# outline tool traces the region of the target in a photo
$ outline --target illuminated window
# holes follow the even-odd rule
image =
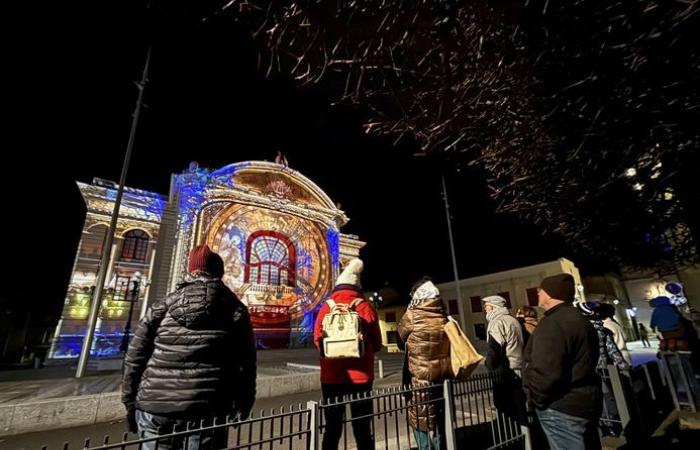
[[[459,313],[458,305],[457,300],[453,299],[448,301],[448,311],[449,315],[458,315]]]
[[[536,288],[527,288],[526,291],[529,306],[538,306],[538,289]]]
[[[136,229],[138,230],[131,230],[124,235],[124,240],[122,248],[121,259],[123,261],[146,262],[149,239],[148,235],[145,231]]]
[[[295,259],[296,253],[295,248],[287,237],[279,233],[271,231],[258,231],[249,237],[247,243],[245,278],[245,283],[252,283],[275,286],[295,286]]]
[[[397,331],[391,331],[387,332],[387,343],[390,344],[397,344],[399,340],[399,335]]]
[[[483,310],[481,299],[481,296],[471,296],[470,299],[472,312],[476,313],[478,312],[482,312]]]
[[[107,226],[103,225],[99,225],[89,228],[91,229],[83,234],[80,245],[80,256],[88,258],[97,259],[101,258],[105,239],[107,231]]]
[[[509,309],[511,308],[511,304],[510,293],[508,292],[500,292],[496,295],[498,295],[504,298],[506,301],[505,307]]]
[[[475,335],[477,339],[482,340],[486,340],[487,336],[486,329],[486,325],[484,324],[475,324],[474,327]]]

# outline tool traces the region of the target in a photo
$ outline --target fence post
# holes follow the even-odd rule
[[[649,372],[648,363],[646,363],[641,366],[644,372],[646,381],[649,388],[652,399],[652,400],[656,401],[657,399],[655,390]]]
[[[452,388],[452,381],[448,379],[444,381],[444,395],[445,427],[445,441],[447,450],[457,450],[455,433],[454,408]]]
[[[608,371],[616,404],[621,421],[623,430],[627,429],[631,419],[624,388],[623,387],[618,368],[613,365],[608,365]]]
[[[319,439],[319,427],[320,423],[319,418],[319,407],[318,402],[314,401],[307,401],[307,408],[310,412],[309,417],[309,441],[308,450],[320,450]]]
[[[681,408],[678,396],[676,385],[674,378],[672,374],[672,370],[668,356],[667,352],[661,352],[661,361],[663,366],[664,376],[665,380],[670,392],[676,410],[680,412]]]

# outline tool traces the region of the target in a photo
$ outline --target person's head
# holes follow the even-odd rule
[[[600,303],[599,306],[598,311],[599,309],[599,314],[603,319],[614,318],[616,311],[614,306],[610,304],[606,303]]]
[[[413,297],[413,296],[417,289],[427,282],[432,282],[432,278],[429,276],[424,276],[419,279],[415,281],[412,285],[409,296]]]
[[[548,310],[562,303],[573,303],[575,295],[575,285],[574,278],[569,274],[560,274],[544,278],[541,283],[538,289],[538,305],[544,309]]]
[[[363,270],[364,266],[363,261],[358,258],[353,258],[347,265],[339,276],[336,281],[336,287],[343,285],[348,285],[356,287],[357,289],[361,289],[362,286],[361,281],[361,274]]]
[[[645,325],[642,323],[640,323],[639,326],[640,329],[642,330],[646,329]]]
[[[501,296],[497,295],[492,295],[494,296],[489,296],[482,299],[484,312],[487,314],[491,312],[500,308],[505,308],[506,302],[505,298]]]
[[[430,300],[437,299],[440,297],[440,293],[436,286],[432,282],[430,277],[423,277],[414,283],[410,293],[411,300],[408,308],[412,308],[422,304]]]
[[[580,302],[577,306],[583,315],[590,320],[602,320],[603,318],[601,312],[601,304],[595,301],[590,301],[586,302]]]
[[[516,318],[523,318],[521,319],[530,318],[537,318],[538,316],[536,309],[534,307],[526,305],[524,305],[519,307],[516,313]]]
[[[224,264],[222,258],[211,250],[206,244],[203,244],[195,247],[190,253],[188,267],[188,272],[194,276],[210,276],[214,278],[221,278],[224,274]]]
[[[654,308],[660,307],[669,306],[672,304],[669,298],[665,296],[658,296],[650,301],[650,306]]]

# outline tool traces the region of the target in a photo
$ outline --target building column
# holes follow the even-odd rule
[[[105,282],[108,286],[114,276],[115,276],[115,271],[114,269],[117,257],[117,252],[119,241],[122,239],[116,236],[112,247],[112,251],[109,263],[107,270],[107,276]],[[98,315],[95,330],[96,334],[101,328],[102,320]],[[94,349],[97,340],[93,338],[93,342],[92,344]],[[99,299],[100,305],[100,309],[104,299]]]
[[[151,250],[150,262],[148,270],[144,278],[148,279],[148,283],[145,289],[143,299],[139,316],[139,320],[144,316],[146,312],[149,305],[148,304],[149,295],[150,291],[151,279],[153,275],[154,269],[156,250],[155,244]]]

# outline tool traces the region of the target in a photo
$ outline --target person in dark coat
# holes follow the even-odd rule
[[[439,450],[444,448],[445,419],[441,401],[437,401],[443,394],[440,384],[451,376],[450,347],[448,338],[443,329],[448,320],[444,310],[439,291],[427,276],[414,284],[411,294],[411,301],[398,326],[400,341],[404,343],[410,376],[410,384],[414,390],[409,401],[412,405],[408,410],[408,420],[414,434],[419,450]],[[439,389],[433,388],[437,384]]]
[[[573,305],[575,290],[574,278],[567,273],[544,278],[538,290],[539,306],[545,310],[545,316],[527,343],[525,354],[523,387],[530,405],[534,408],[552,450],[597,450],[601,448],[597,427],[602,408],[601,382],[596,370],[599,357],[599,346],[597,333],[591,324]]]
[[[189,423],[229,416],[247,417],[255,401],[256,387],[256,353],[251,323],[247,308],[221,280],[224,273],[223,260],[204,244],[193,249],[190,255],[188,281],[180,285],[162,301],[150,307],[141,321],[125,357],[122,390],[122,401],[126,408],[130,431],[139,433],[142,438],[156,437],[160,432],[170,432],[176,426],[182,429]],[[226,433],[219,432],[206,435],[194,435],[187,438],[187,449],[213,449],[225,447]],[[180,443],[157,442],[158,450],[179,449]],[[155,441],[144,444],[145,450],[157,447]]]

